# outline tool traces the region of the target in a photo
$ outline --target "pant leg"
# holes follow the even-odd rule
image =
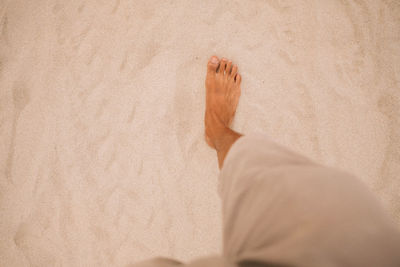
[[[229,151],[220,174],[218,192],[222,199],[223,221],[224,256],[231,261],[236,262],[253,260],[292,266],[353,266],[400,266],[400,239],[398,230],[375,197],[361,181],[349,174],[338,170],[319,165],[304,157],[281,147],[260,134],[252,134],[239,138]]]
[[[157,257],[151,259],[145,260],[128,265],[127,267],[174,267],[183,266],[183,263],[173,259],[164,257]]]

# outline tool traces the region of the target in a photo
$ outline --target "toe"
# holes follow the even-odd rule
[[[237,74],[235,79],[235,83],[238,85],[240,85],[241,81],[241,75],[239,74]]]
[[[231,60],[230,62],[229,60],[226,67],[226,74],[229,75],[230,75],[232,64]]]
[[[237,73],[238,68],[237,65],[233,65],[231,73],[231,77],[234,78]]]
[[[218,57],[214,56],[212,56],[208,62],[207,67],[208,72],[213,72],[215,73],[219,64],[219,60]]]
[[[227,60],[224,58],[222,58],[220,63],[220,67],[218,72],[222,74],[224,74],[226,68]]]

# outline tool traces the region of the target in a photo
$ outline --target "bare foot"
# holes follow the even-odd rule
[[[217,149],[215,141],[230,127],[235,114],[241,91],[240,87],[241,77],[237,72],[238,69],[236,65],[224,58],[220,60],[215,56],[210,58],[207,67],[207,73],[205,82],[206,92],[205,132],[206,141],[210,147]]]

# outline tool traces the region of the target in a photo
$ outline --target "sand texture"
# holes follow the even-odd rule
[[[221,204],[217,194],[218,168],[215,152],[208,147],[203,139],[205,98],[204,82],[206,62],[211,55],[224,56],[236,63],[242,76],[242,94],[233,128],[243,133],[262,132],[277,141],[322,163],[355,173],[376,193],[400,227],[400,2],[371,0],[281,1],[203,1],[95,0],[79,1],[47,0],[0,0],[0,266],[120,266],[154,256],[166,256],[184,261],[221,251]]]

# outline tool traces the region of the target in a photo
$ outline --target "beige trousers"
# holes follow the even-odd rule
[[[223,255],[215,255],[186,264],[166,259],[160,258],[135,264],[135,267],[204,266],[254,266],[244,262],[248,261],[264,262],[265,266],[344,267],[363,267],[367,266],[400,267],[400,233],[377,199],[361,181],[345,172],[317,164],[306,158],[274,143],[261,134],[251,134],[240,138],[232,146],[226,158],[220,174],[218,192],[222,201],[223,223]]]

